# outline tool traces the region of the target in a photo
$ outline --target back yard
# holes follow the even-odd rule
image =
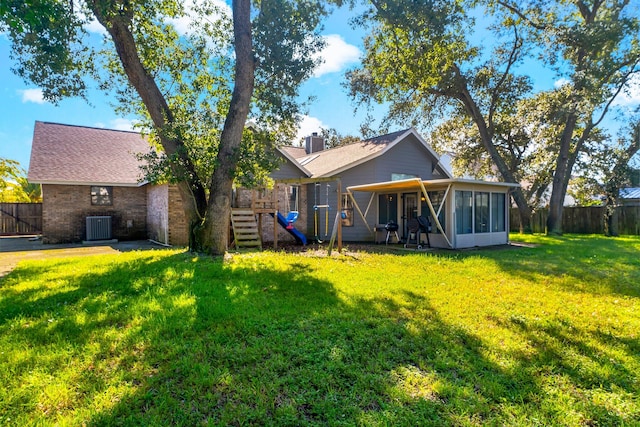
[[[199,257],[173,250],[152,250],[76,258],[23,261],[0,281],[0,425],[130,425],[546,425],[619,425],[640,423],[640,238],[513,236],[537,245],[533,247],[430,254],[408,252],[381,254],[355,252],[337,257],[266,252],[234,255],[223,260]]]

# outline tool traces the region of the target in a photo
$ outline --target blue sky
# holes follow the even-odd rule
[[[28,167],[33,129],[35,120],[116,129],[131,129],[131,118],[120,117],[114,113],[105,94],[97,91],[90,93],[89,104],[81,99],[65,99],[57,106],[44,101],[38,88],[25,83],[10,71],[9,44],[7,37],[0,34],[0,123],[0,157],[17,160],[24,169]],[[325,23],[323,33],[326,37],[327,47],[323,52],[324,64],[317,69],[315,74],[301,89],[301,97],[314,96],[315,99],[301,125],[299,136],[305,136],[324,127],[336,128],[341,134],[359,135],[359,128],[365,117],[365,110],[361,109],[355,114],[353,105],[342,85],[345,71],[358,64],[363,44],[363,30],[350,27],[348,20],[354,14],[346,10],[338,10]],[[520,71],[530,75],[534,79],[536,90],[549,89],[557,83],[552,75],[533,61],[523,65]],[[640,104],[640,78],[630,94],[619,103],[634,106]],[[375,110],[375,115],[381,117],[385,110],[381,107]],[[183,21],[174,23],[178,27],[187,23]],[[477,40],[481,45],[486,43],[482,40]]]
[[[28,168],[34,124],[36,120],[68,124],[130,130],[133,118],[120,117],[114,113],[105,94],[97,91],[90,93],[90,104],[81,99],[65,99],[56,106],[43,100],[39,89],[32,85],[26,84],[11,72],[10,68],[13,64],[9,57],[9,41],[5,35],[0,34],[0,107],[3,113],[0,117],[0,157],[19,161],[23,168]],[[341,84],[344,79],[344,70],[357,64],[362,48],[362,32],[353,30],[348,23],[350,15],[346,10],[335,13],[326,21],[323,33],[327,38],[327,47],[323,53],[326,62],[318,68],[315,75],[301,89],[301,97],[315,96],[316,100],[309,108],[308,114],[301,124],[300,135],[307,135],[324,127],[333,127],[343,134],[359,134],[359,126],[364,118],[364,111],[354,114],[353,106]]]

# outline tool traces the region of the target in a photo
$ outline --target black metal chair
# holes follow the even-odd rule
[[[431,247],[430,242],[429,233],[431,232],[432,228],[431,224],[428,218],[421,216],[417,218],[420,228],[418,235],[419,237],[420,233],[425,233],[425,234],[427,238],[427,245],[429,248]]]
[[[415,245],[419,249],[421,248],[419,238],[419,234],[420,226],[418,220],[414,218],[407,220],[407,231],[406,242],[404,246],[406,249],[410,246]]]
[[[418,217],[417,219],[415,218],[408,220],[407,225],[407,232],[408,234],[406,244],[403,246],[406,248],[410,246],[415,245],[418,250],[423,248],[420,237],[423,232],[427,238],[427,247],[431,247],[429,237],[429,233],[431,229],[430,223],[428,219],[423,217]]]

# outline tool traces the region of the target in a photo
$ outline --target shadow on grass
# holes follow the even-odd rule
[[[167,295],[161,311],[145,325],[145,355],[143,361],[147,368],[134,392],[121,400],[116,406],[93,417],[91,423],[100,425],[123,424],[306,425],[392,424],[396,425],[453,424],[491,419],[498,405],[506,401],[523,402],[539,391],[529,379],[516,385],[510,375],[482,357],[480,341],[459,328],[444,324],[425,299],[417,295],[410,295],[412,308],[424,310],[426,316],[414,325],[398,314],[400,308],[389,300],[360,301],[347,305],[337,295],[331,283],[316,279],[306,264],[294,264],[282,271],[263,265],[226,267],[223,263],[181,263],[177,275],[190,278],[189,283],[176,287]],[[185,292],[195,300],[188,316],[182,309],[175,312],[167,302]]]
[[[4,281],[0,303],[0,332],[11,334],[12,344],[25,350],[12,356],[14,378],[3,378],[13,394],[4,395],[0,416],[30,423],[51,422],[68,416],[71,424],[110,425],[436,425],[528,423],[554,424],[554,411],[540,406],[541,387],[532,375],[553,353],[538,360],[523,356],[517,359],[518,366],[506,369],[491,361],[481,340],[461,327],[444,322],[425,296],[405,291],[403,305],[388,298],[344,300],[331,283],[315,277],[312,264],[304,262],[274,265],[247,256],[241,263],[199,258],[184,254],[166,256],[140,256],[133,261],[65,279],[63,272],[56,280],[65,281],[59,292],[12,292],[7,285],[43,273],[35,267],[18,268]],[[30,383],[34,369],[48,374],[69,388],[64,396],[45,394]],[[603,408],[587,409],[586,418],[603,421]],[[579,381],[586,381],[565,365],[558,368]],[[628,383],[614,377],[610,384],[627,389]],[[405,316],[406,311],[420,315]],[[618,418],[608,418],[610,425]]]

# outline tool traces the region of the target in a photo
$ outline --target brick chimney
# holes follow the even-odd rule
[[[325,147],[324,141],[324,137],[318,136],[318,132],[313,132],[312,135],[305,138],[305,149],[307,154],[315,153],[316,152],[323,151]]]

